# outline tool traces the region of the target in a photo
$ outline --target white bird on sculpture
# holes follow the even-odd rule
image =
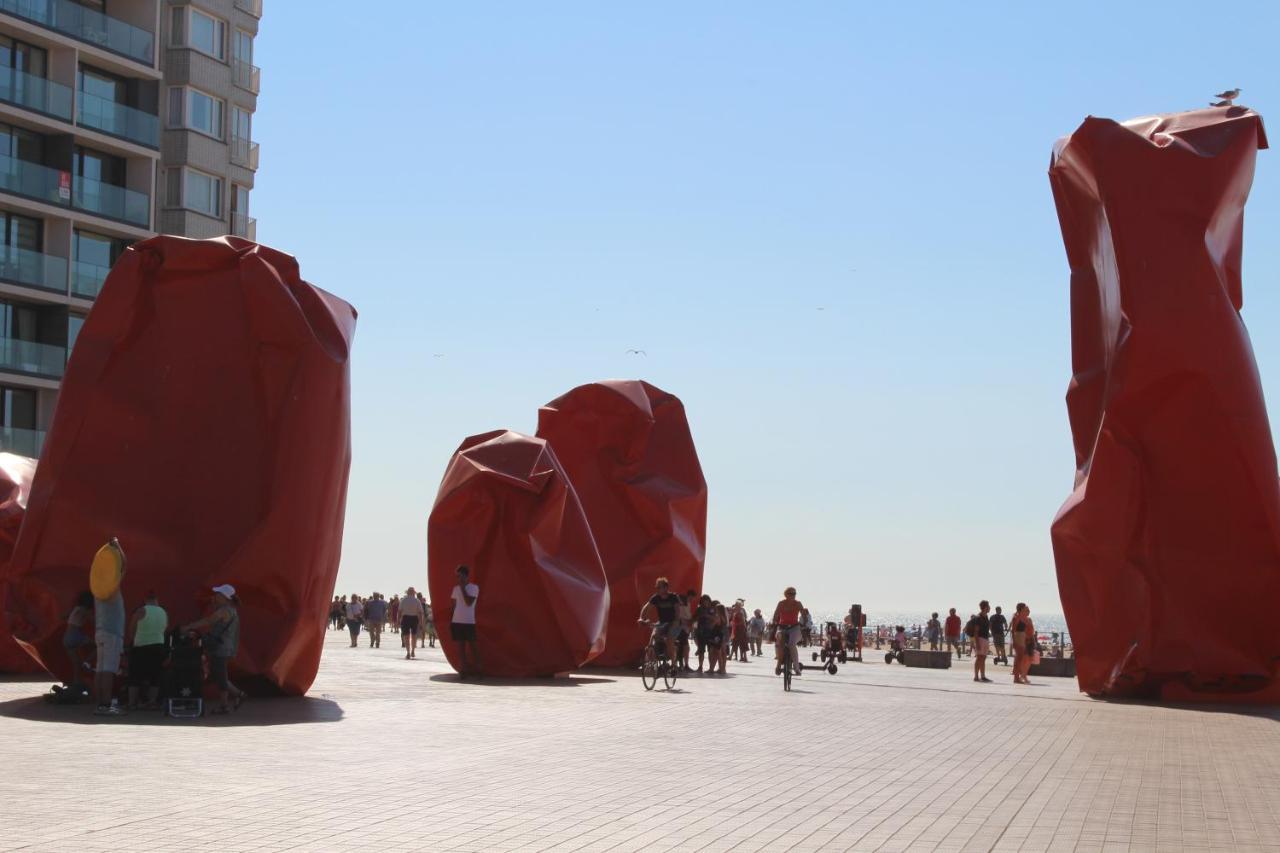
[[[1214,97],[1218,98],[1225,102],[1229,106],[1239,95],[1242,90],[1238,87],[1216,94]]]

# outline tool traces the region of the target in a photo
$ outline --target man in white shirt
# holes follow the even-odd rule
[[[415,641],[420,634],[423,611],[422,605],[414,588],[410,586],[399,602],[400,628],[402,643],[406,650],[405,659],[416,658]]]
[[[469,582],[470,571],[466,565],[459,565],[456,571],[458,583],[452,590],[453,609],[450,628],[451,638],[458,644],[461,661],[460,675],[464,677],[470,674],[480,674],[480,660],[477,647],[476,616],[475,608],[479,590],[477,585]]]

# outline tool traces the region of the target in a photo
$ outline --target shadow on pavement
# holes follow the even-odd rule
[[[432,675],[429,680],[433,682],[465,684],[483,686],[545,687],[547,686],[568,687],[605,683],[613,683],[614,679],[575,675],[563,677],[506,678],[483,676],[463,679],[456,672]]]
[[[339,722],[343,717],[342,707],[329,698],[298,697],[254,698],[247,700],[240,710],[224,715],[209,715],[207,703],[205,716],[195,719],[175,719],[167,717],[158,711],[133,711],[119,717],[95,716],[93,703],[58,705],[45,701],[43,697],[35,696],[0,703],[0,716],[37,722],[64,724],[233,727],[250,726],[273,726]]]

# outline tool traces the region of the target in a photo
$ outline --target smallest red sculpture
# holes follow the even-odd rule
[[[516,677],[542,676],[577,669],[603,650],[609,603],[608,585],[593,535],[577,496],[554,452],[544,440],[508,431],[496,431],[467,438],[451,458],[428,522],[429,588],[434,617],[446,657],[455,669],[460,669],[459,649],[449,635],[456,566],[467,564],[480,591],[476,604],[476,621],[483,674]]]
[[[0,567],[7,563],[11,557],[26,510],[27,500],[36,469],[36,460],[8,453],[0,453]],[[5,602],[0,599],[0,673],[35,673],[43,670],[17,643],[10,632],[5,614]]]

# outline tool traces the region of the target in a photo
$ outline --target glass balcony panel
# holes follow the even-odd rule
[[[98,295],[111,268],[85,261],[73,261],[71,267],[72,272],[71,291],[73,295],[87,299],[95,299]]]
[[[59,83],[12,68],[2,67],[0,71],[0,100],[58,118],[69,121],[71,116],[71,89]]]
[[[230,149],[230,156],[233,163],[255,171],[258,167],[258,159],[259,145],[255,142],[233,134],[231,138]]]
[[[157,116],[81,90],[78,94],[78,113],[77,122],[81,125],[92,128],[154,148],[159,148],[159,120]]]
[[[154,36],[150,32],[70,0],[0,0],[0,10],[88,43],[125,56],[151,66],[153,62],[154,50]]]
[[[233,78],[236,85],[257,95],[260,90],[260,68],[237,58],[233,62]]]
[[[233,212],[231,216],[232,233],[233,235],[256,241],[256,219],[246,214]]]
[[[10,245],[0,245],[0,280],[62,293],[66,292],[67,259]]]
[[[0,369],[8,369],[26,373],[58,378],[63,375],[67,357],[67,348],[7,337],[0,337]]]
[[[38,458],[41,452],[46,435],[46,431],[5,426],[0,426],[0,450],[31,458]]]
[[[111,218],[145,227],[149,225],[150,200],[148,195],[93,179],[80,176],[76,176],[72,202],[74,207]]]
[[[0,155],[0,190],[9,192],[57,205],[69,205],[70,173],[49,168],[40,164],[8,156]]]

